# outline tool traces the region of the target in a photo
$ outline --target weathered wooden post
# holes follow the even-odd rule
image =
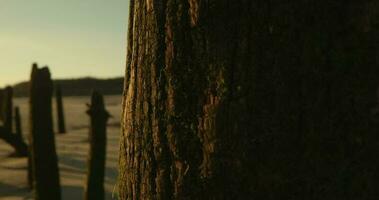
[[[61,86],[57,84],[55,88],[56,96],[57,115],[58,133],[62,133],[60,134],[66,133],[65,121],[64,112],[62,96]]]
[[[22,139],[23,138],[22,127],[21,119],[20,110],[18,106],[16,106],[14,110],[15,112],[15,117],[14,115],[15,123],[15,132],[16,136]]]
[[[22,157],[27,155],[27,146],[25,142],[22,140],[23,139],[12,132],[13,116],[13,102],[12,98],[13,94],[13,91],[11,87],[7,87],[7,88],[0,90],[0,119],[3,123],[0,127],[0,139],[2,139],[7,143],[12,146],[15,150],[14,156]]]
[[[30,137],[32,170],[33,174],[33,184],[35,199],[38,200],[60,200],[61,198],[60,181],[59,176],[58,161],[55,146],[55,140],[53,132],[52,109],[52,104],[53,84],[49,70],[47,67],[39,69],[36,64],[34,64],[32,70],[30,85],[30,128],[31,132]]]
[[[5,130],[9,133],[12,133],[13,121],[13,91],[12,87],[8,87],[10,86],[6,87],[4,93],[5,91],[5,105],[4,112],[5,110],[4,126]]]
[[[0,119],[2,123],[3,126],[4,124],[4,117],[5,119],[4,112],[5,114],[4,110],[4,107],[5,103],[4,105],[5,97],[5,91],[4,89],[0,89]]]
[[[88,105],[89,109],[88,109],[87,113],[90,117],[90,130],[89,134],[90,146],[88,162],[88,170],[87,179],[85,185],[85,189],[84,200],[104,200],[104,182],[105,170],[106,148],[106,130],[108,118],[110,117],[109,113],[106,111],[103,98],[101,94],[97,92],[93,92],[91,100],[91,105]]]
[[[7,131],[5,127],[1,126],[0,127],[0,138],[10,145],[15,149],[15,152],[12,154],[10,155],[18,157],[23,157],[27,156],[28,152],[28,148],[26,143],[16,135]]]

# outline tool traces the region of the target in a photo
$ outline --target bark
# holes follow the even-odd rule
[[[31,170],[33,173],[33,184],[35,199],[38,200],[49,200],[54,199],[59,200],[61,197],[60,183],[57,156],[55,146],[55,140],[53,131],[52,110],[52,101],[53,85],[48,67],[46,67],[39,69],[35,63],[32,70],[30,86],[30,126],[31,132],[30,136],[31,154],[31,162],[32,166]]]
[[[56,87],[56,97],[57,115],[58,133],[66,133],[65,119],[64,114],[64,110],[63,106],[62,95],[61,87],[62,86],[58,85]]]
[[[140,1],[132,0],[130,4],[127,62],[125,80],[120,158],[119,199],[371,199],[379,194],[376,189],[379,163],[375,153],[378,149],[379,108],[378,103],[378,32],[378,3],[371,1],[347,2],[294,1],[282,3],[272,1],[246,0],[229,1],[223,0]]]
[[[90,131],[89,135],[90,147],[89,153],[87,178],[85,186],[85,191],[84,200],[102,200],[105,198],[104,187],[105,166],[106,162],[106,132],[107,122],[109,118],[109,115],[105,108],[103,97],[100,93],[94,92],[92,95],[91,105],[89,105],[89,109],[87,113],[90,117]]]

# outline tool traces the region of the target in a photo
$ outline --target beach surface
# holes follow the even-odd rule
[[[83,190],[86,177],[87,167],[87,158],[89,147],[88,139],[89,125],[89,117],[86,113],[87,107],[86,103],[90,103],[90,97],[66,97],[64,100],[64,105],[67,133],[65,134],[55,134],[56,144],[59,162],[61,189],[62,187],[62,200],[70,200],[83,199]],[[0,200],[18,200],[33,199],[32,194],[27,185],[27,158],[15,158],[10,156],[14,150],[7,144],[0,140]],[[108,122],[107,137],[107,154],[105,184],[106,200],[117,199],[117,193],[116,188],[118,172],[118,157],[120,126],[121,96],[106,96],[105,99],[107,111],[113,116]],[[15,106],[19,106],[22,120],[23,134],[26,141],[29,133],[28,123],[29,115],[28,98],[16,98],[14,101]],[[57,129],[57,122],[54,121],[55,132]],[[54,120],[56,120],[56,114],[54,113]],[[54,111],[56,106],[53,104]]]

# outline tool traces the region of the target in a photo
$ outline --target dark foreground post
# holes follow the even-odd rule
[[[106,147],[106,127],[109,115],[105,108],[103,96],[95,91],[92,95],[91,104],[87,113],[90,117],[90,121],[91,125],[89,134],[90,146],[88,162],[88,171],[85,189],[84,200],[104,200],[104,181],[105,169]]]
[[[33,175],[33,184],[35,199],[38,200],[60,200],[61,196],[59,174],[53,129],[52,112],[52,101],[53,85],[48,67],[46,67],[39,69],[35,63],[32,70],[30,86],[30,124],[31,132],[30,136],[31,152],[31,159]]]
[[[66,133],[65,120],[64,116],[64,112],[62,96],[61,86],[60,85],[56,85],[56,97],[57,115],[58,133],[62,133],[60,134]]]

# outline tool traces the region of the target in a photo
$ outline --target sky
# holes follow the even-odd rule
[[[29,79],[32,63],[36,62],[41,66],[49,66],[53,78],[74,78],[88,76],[103,78],[122,76],[124,74],[126,54],[126,36],[128,16],[128,0],[0,0],[0,87]]]

